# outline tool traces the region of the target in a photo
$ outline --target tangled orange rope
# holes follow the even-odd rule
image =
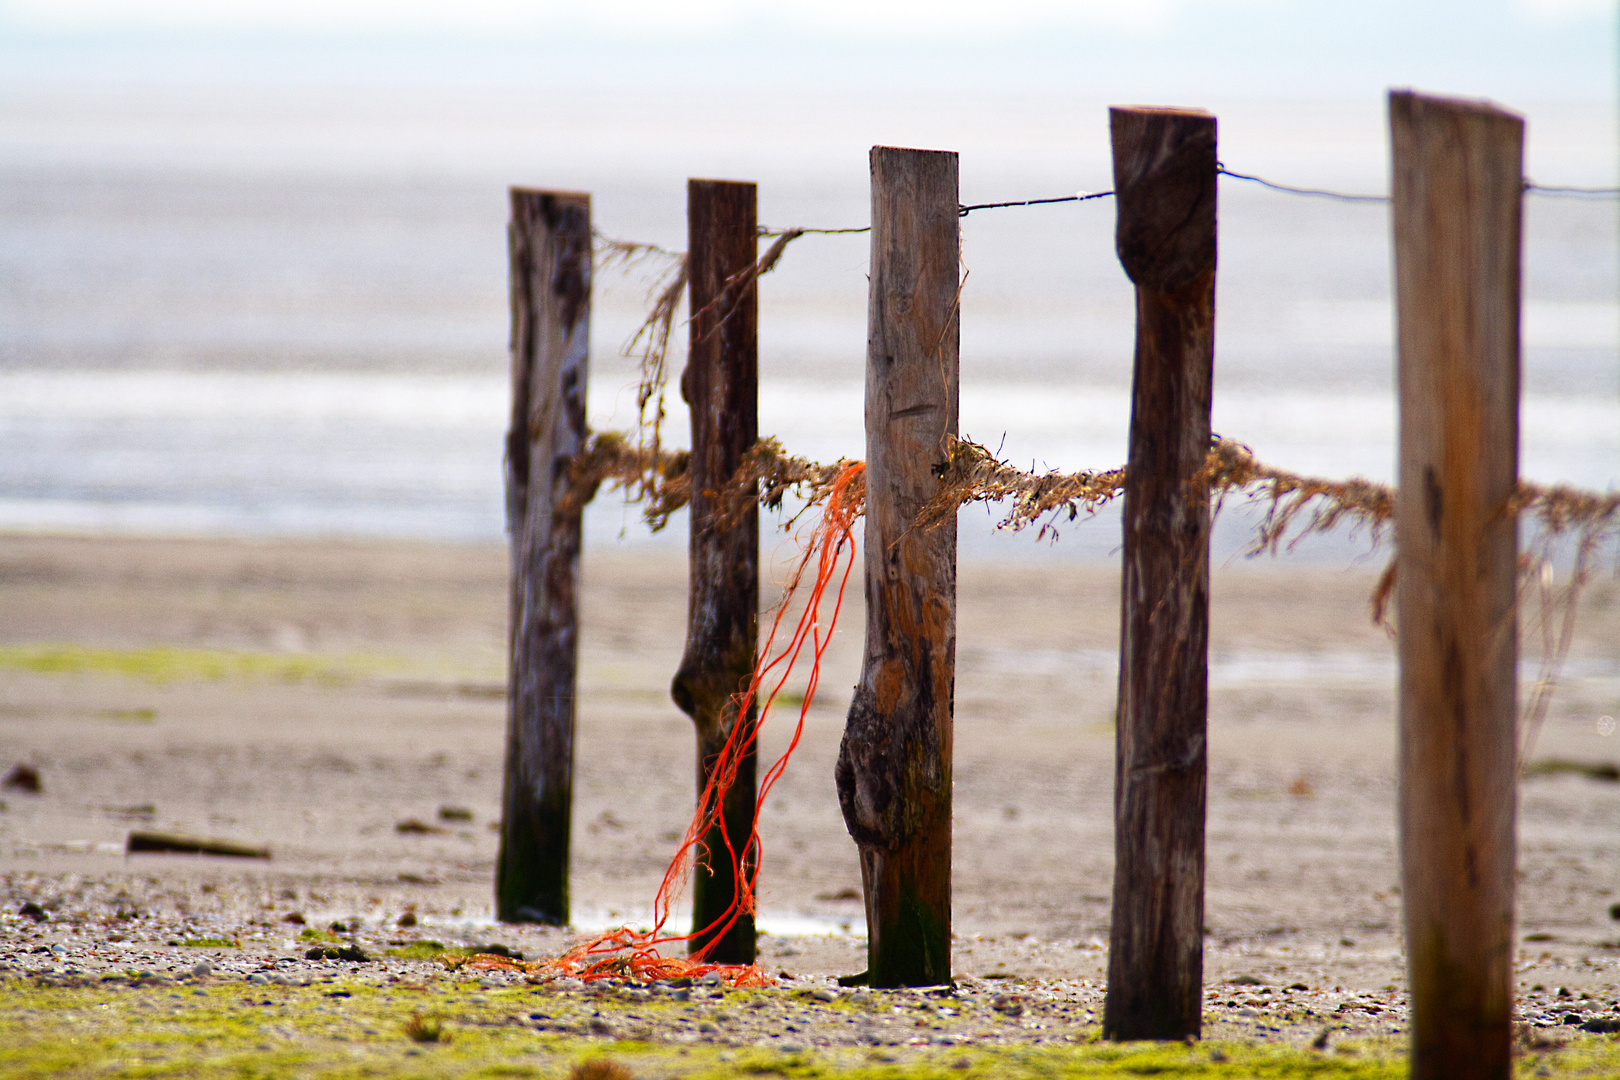
[[[787,748],[763,775],[756,798],[755,819],[799,743],[819,683],[820,665],[836,625],[856,557],[853,524],[864,508],[864,462],[843,466],[788,583],[746,689],[735,696],[735,717],[745,718],[770,680],[757,721],[735,723],[713,766],[691,822],[654,898],[654,927],[644,931],[622,926],[576,946],[561,957],[524,964],[491,955],[467,960],[468,966],[507,967],[546,977],[569,976],[587,980],[615,977],[651,981],[718,973],[732,986],[769,986],[772,978],[754,965],[707,964],[705,954],[746,913],[755,913],[761,845],[757,824],[739,849],[727,831],[723,808],[726,794],[735,783],[740,764],[755,747],[761,726],[807,645],[811,647],[811,667],[793,736]],[[738,889],[726,911],[708,926],[684,935],[665,933],[676,897],[684,891],[694,859],[714,856],[702,850],[702,837],[718,826]],[[816,563],[815,580],[789,641],[772,655],[786,613],[814,557]],[[702,937],[707,943],[685,958],[662,956],[658,946]],[[830,620],[823,626],[818,615],[824,594],[835,577],[839,584]]]

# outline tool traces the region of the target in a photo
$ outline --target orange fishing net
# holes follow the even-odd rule
[[[622,978],[649,981],[686,977],[700,978],[715,972],[732,986],[763,986],[775,981],[755,965],[724,965],[705,962],[705,954],[742,915],[755,913],[761,846],[757,823],[758,812],[799,744],[819,682],[821,661],[835,629],[857,553],[852,526],[864,507],[864,463],[845,464],[834,480],[820,519],[805,538],[803,551],[790,576],[747,687],[735,697],[735,717],[746,718],[752,705],[760,703],[758,721],[734,724],[697,802],[695,813],[656,893],[652,929],[617,928],[578,945],[560,957],[527,963],[492,955],[477,955],[464,962],[466,967],[520,970],[543,977]],[[786,750],[763,774],[757,791],[754,828],[746,838],[731,838],[722,812],[726,794],[735,783],[739,766],[757,742],[759,731],[806,647],[810,652],[810,668],[794,732]],[[717,826],[737,887],[731,906],[710,925],[687,934],[665,933],[676,898],[684,892],[695,858],[715,859],[719,852],[702,850],[702,837]],[[814,579],[789,640],[777,649],[784,619],[814,561]],[[702,937],[708,943],[687,957],[662,956],[658,947]],[[825,593],[835,580],[838,587],[830,616],[824,624],[819,613]]]

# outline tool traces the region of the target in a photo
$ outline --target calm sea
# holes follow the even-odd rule
[[[1103,101],[972,96],[869,100],[810,95],[738,100],[625,92],[578,96],[406,85],[384,88],[180,84],[89,88],[0,82],[0,529],[158,534],[351,535],[497,540],[502,534],[500,445],[506,418],[505,190],[509,183],[590,190],[605,234],[684,247],[684,179],[694,175],[758,180],[764,223],[834,227],[866,224],[866,149],[875,142],[960,149],[964,202],[1051,196],[1109,186],[1106,116]],[[1335,476],[1391,477],[1394,457],[1388,222],[1383,207],[1290,197],[1223,179],[1215,425],[1279,465]],[[1132,335],[1131,290],[1112,253],[1113,206],[1106,201],[976,213],[964,221],[962,430],[1020,463],[1069,469],[1112,467],[1124,459]],[[1615,203],[1530,197],[1526,217],[1524,473],[1604,489],[1620,481],[1620,318]],[[761,288],[762,428],[809,456],[860,455],[867,239],[809,236],[798,241]],[[1377,192],[1387,184],[1381,101],[1339,102],[1216,101],[1225,162],[1287,182]],[[621,353],[652,285],[652,264],[598,279],[589,411],[600,428],[631,421],[633,365]],[[1609,109],[1530,105],[1529,173],[1545,183],[1612,184],[1615,142]],[[649,539],[631,509],[605,498],[589,514],[590,543],[683,543],[683,528]],[[1099,556],[1117,545],[1117,518],[1069,527],[1052,553]],[[1035,550],[1032,539],[991,536],[982,510],[965,513],[965,548],[990,558]],[[1241,513],[1224,525],[1224,552],[1241,546]],[[686,419],[672,400],[671,431],[679,439]]]

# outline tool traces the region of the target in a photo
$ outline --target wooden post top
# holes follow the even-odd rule
[[[871,158],[892,154],[930,154],[945,157],[955,158],[959,156],[957,151],[902,147],[886,145],[874,145],[870,151]]]
[[[1173,291],[1214,271],[1216,258],[1216,117],[1199,109],[1116,107],[1109,109],[1117,211],[1116,248],[1123,267],[1134,284],[1163,292]]]
[[[509,186],[509,195],[515,199],[522,197],[547,197],[558,200],[583,203],[589,205],[591,196],[589,192],[571,190],[555,189],[532,188],[518,185]]]
[[[714,185],[743,188],[757,189],[757,182],[713,178],[693,177],[688,180],[689,190],[700,187]]]
[[[1494,118],[1509,121],[1522,128],[1524,121],[1523,115],[1507,109],[1487,99],[1475,99],[1424,94],[1410,89],[1392,89],[1389,93],[1389,105],[1392,116],[1397,113],[1414,115],[1421,111],[1436,114],[1452,113],[1460,117]]]

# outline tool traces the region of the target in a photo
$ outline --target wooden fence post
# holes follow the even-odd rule
[[[756,661],[758,622],[758,508],[754,505],[734,516],[712,496],[726,485],[757,438],[757,286],[751,281],[743,289],[727,282],[752,267],[758,249],[755,184],[693,179],[688,185],[690,348],[680,388],[690,408],[692,430],[688,626],[684,657],[672,684],[672,699],[693,718],[697,733],[697,785],[700,795],[709,781],[717,757],[735,726],[757,724],[754,704],[739,718],[735,696],[747,688]],[[724,916],[737,897],[738,881],[718,823],[703,837],[694,872],[693,953],[707,947],[706,958],[721,963],[752,964],[757,953],[754,914],[742,911],[728,930],[699,934]],[[757,865],[758,850],[745,850],[755,827],[757,751],[752,748],[742,759],[723,806],[727,837],[742,859],[742,873]]]
[[[500,848],[496,868],[496,914],[501,921],[567,924],[569,916],[568,876],[577,648],[576,602],[582,510],[567,505],[569,462],[585,440],[588,345],[592,263],[589,195],[513,189],[509,234],[513,411],[506,451],[507,520],[511,553],[508,719]]]
[[[867,981],[876,986],[937,985],[951,980],[951,810],[956,584],[956,527],[954,515],[938,529],[912,529],[912,522],[938,486],[933,470],[945,461],[944,437],[958,433],[959,243],[958,159],[955,153],[876,147],[871,152],[872,229],[865,417],[867,438],[865,525],[866,638],[862,673],[851,704],[835,773],[841,810],[860,851],[869,939]]]
[[[1399,660],[1400,814],[1406,942],[1411,990],[1412,1077],[1475,1080],[1510,1077],[1517,759],[1516,517],[1505,511],[1517,485],[1523,120],[1491,105],[1398,92],[1390,94],[1400,431],[1398,509],[1397,621]]]
[[[1136,337],[1130,441],[1124,497],[1121,650],[1116,729],[1115,870],[1104,1032],[1110,1040],[1180,1039],[1201,1034],[1207,742],[1208,541],[1210,520],[1207,490],[1194,484],[1210,446],[1216,235],[1216,120],[1211,114],[1193,110],[1117,108],[1110,110],[1117,212],[1116,247],[1121,262],[1136,287]]]

